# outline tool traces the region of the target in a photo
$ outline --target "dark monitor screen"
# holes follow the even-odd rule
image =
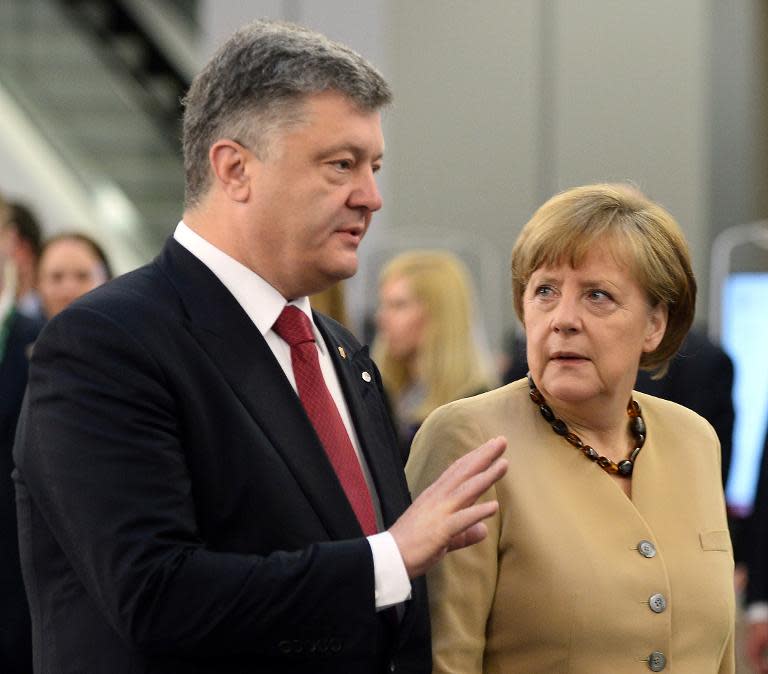
[[[734,511],[746,514],[751,510],[755,492],[764,442],[768,428],[768,273],[731,273],[724,286],[722,297],[722,346],[733,360],[735,371],[733,398],[735,413],[733,452],[726,493],[728,502]]]

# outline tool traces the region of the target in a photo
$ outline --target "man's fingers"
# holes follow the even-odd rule
[[[462,534],[471,528],[476,524],[493,515],[498,511],[498,501],[488,501],[481,503],[475,504],[461,510],[453,514],[447,521],[448,533],[451,539]]]
[[[498,512],[498,501],[476,503],[477,499],[505,474],[509,463],[502,457],[507,445],[505,437],[497,437],[486,442],[456,461],[429,487],[420,494],[406,511],[389,529],[399,549],[408,574],[412,578],[423,574],[449,550],[465,547],[481,540],[487,536],[487,527],[480,522]]]
[[[473,545],[483,540],[488,535],[488,529],[484,523],[478,522],[470,527],[460,534],[453,537],[449,543],[448,548],[449,552]]]

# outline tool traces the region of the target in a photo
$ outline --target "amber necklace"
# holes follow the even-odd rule
[[[633,471],[634,463],[644,444],[646,436],[646,428],[639,405],[632,397],[627,406],[627,413],[629,417],[629,428],[635,439],[635,447],[628,458],[616,463],[604,456],[599,455],[595,449],[586,444],[574,433],[570,431],[566,423],[555,415],[534,383],[532,376],[528,372],[529,394],[532,401],[539,406],[539,410],[544,419],[549,423],[555,433],[563,437],[572,445],[583,452],[585,456],[595,462],[608,473],[618,475],[622,477],[630,477]]]

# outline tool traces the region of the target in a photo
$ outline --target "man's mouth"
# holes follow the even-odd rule
[[[365,234],[366,228],[360,225],[346,227],[336,230],[336,234],[340,235],[345,239],[346,239],[358,246]]]

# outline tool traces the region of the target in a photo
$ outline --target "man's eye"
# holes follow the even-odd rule
[[[332,165],[339,170],[344,171],[350,170],[353,165],[352,161],[348,159],[335,160],[337,161],[332,162]]]

